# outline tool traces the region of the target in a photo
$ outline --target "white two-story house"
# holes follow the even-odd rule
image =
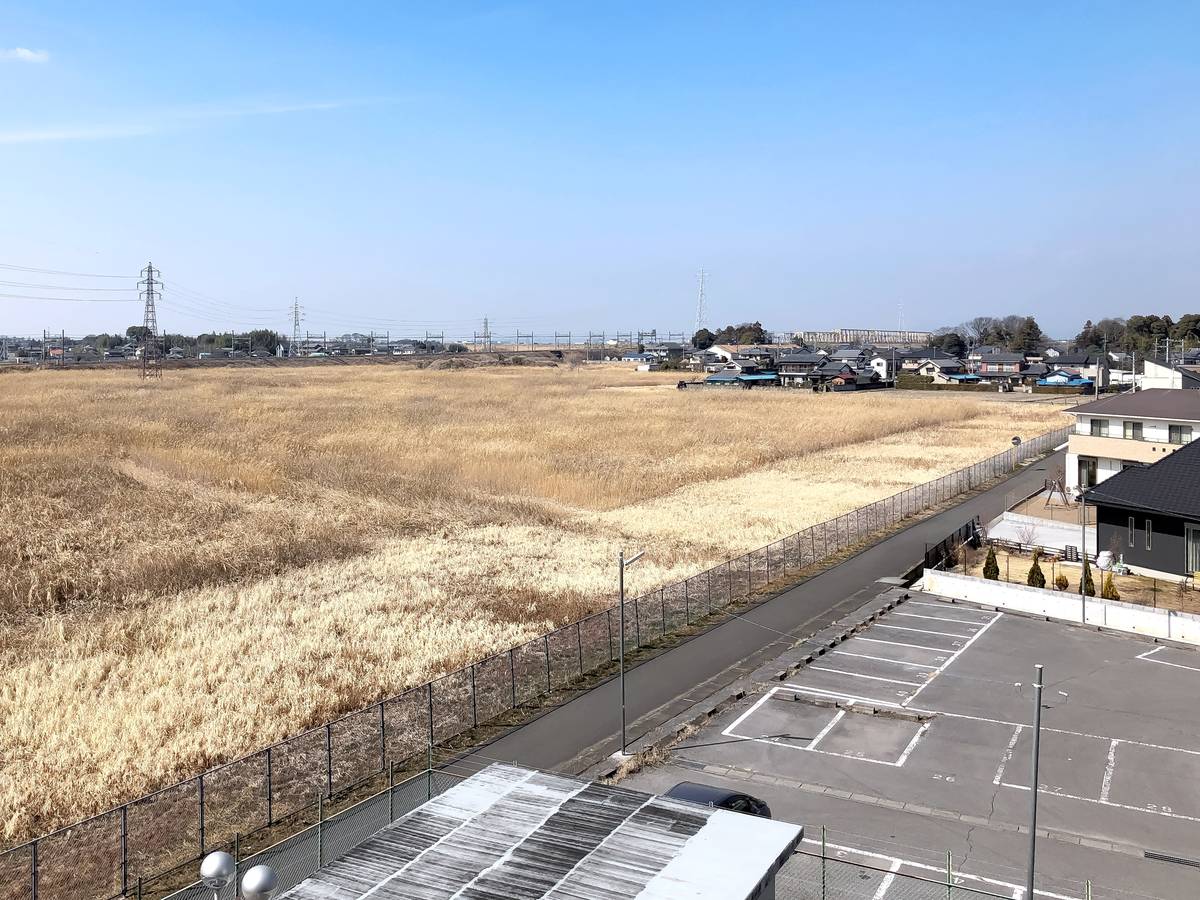
[[[1130,465],[1153,463],[1200,436],[1200,391],[1152,389],[1113,395],[1065,410],[1075,416],[1075,424],[1068,441],[1065,469],[1065,487],[1072,491],[1079,491],[1096,485]]]

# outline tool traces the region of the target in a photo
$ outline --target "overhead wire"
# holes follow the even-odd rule
[[[139,275],[122,275],[91,273],[84,273],[24,266],[4,263],[0,263],[0,269],[4,269],[18,271],[42,274],[76,277],[101,278],[128,279],[136,279]]]

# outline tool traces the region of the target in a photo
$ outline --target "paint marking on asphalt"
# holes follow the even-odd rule
[[[922,687],[921,683],[888,678],[857,673],[848,671],[813,665],[808,665],[806,670],[827,672],[840,675],[870,680],[897,684],[914,687]]]
[[[921,687],[901,704],[905,706],[912,702],[921,692],[959,658],[959,656],[963,653],[997,621],[1002,617],[1003,613],[997,612],[993,618],[979,629],[972,637],[935,671],[929,677]]]
[[[1200,672],[1200,667],[1189,666],[1177,663],[1168,662],[1164,660],[1151,658],[1152,655],[1167,648],[1163,646],[1159,646],[1150,651],[1139,655],[1135,659],[1141,660],[1171,667]]]
[[[923,615],[893,611],[889,615],[915,618],[927,620],[952,622],[970,627],[981,625],[985,623],[971,622],[963,620],[944,617]]]
[[[926,872],[932,872],[944,876],[946,870],[944,866],[935,866],[882,853],[864,850],[844,845],[825,843],[826,849],[855,854],[862,857],[887,862],[889,866],[893,863],[899,863],[901,867],[906,867]],[[954,873],[955,877],[961,879],[1011,890],[1024,890],[1019,885],[983,876],[975,875],[959,871]],[[1057,900],[1077,900],[1066,895],[1035,889],[1035,895]],[[804,838],[802,842],[820,847],[822,843],[820,839],[812,838]],[[819,859],[819,855],[812,856]]]
[[[827,735],[846,714],[845,710],[839,710],[833,718],[808,744],[808,749],[814,749],[819,742]]]
[[[1101,802],[1108,800],[1116,763],[1116,752],[1119,742],[1115,739],[1111,741],[1108,752],[1107,763],[1102,782],[1100,797]]]
[[[859,658],[912,667],[932,669],[938,668],[935,665],[914,663],[905,661],[886,658],[840,650],[830,651],[831,655],[842,655]]]
[[[889,625],[881,623],[876,623],[872,627],[907,631],[959,639],[968,639],[973,635],[966,635],[949,633],[924,629],[912,628],[903,626]]]
[[[1104,800],[1070,794],[1064,792],[1047,790],[1043,787],[1039,787],[1038,792],[1042,794],[1104,806],[1191,822],[1200,822],[1200,817],[1196,817],[1168,811],[1119,803],[1109,800]],[[1003,782],[999,786],[1010,788],[1029,791],[1029,786]]]
[[[1020,735],[1023,726],[1017,725],[1002,756],[999,766],[993,780],[993,784],[998,786],[1002,783],[1003,775],[1007,765],[1011,760],[1015,747]]]
[[[907,643],[868,638],[859,636],[854,636],[850,641],[865,641],[875,643],[886,644],[929,651],[941,654],[948,654],[952,651],[944,648],[935,648]]]
[[[884,900],[888,891],[892,885],[895,879],[895,874],[901,866],[901,862],[897,859],[890,863],[889,872],[883,879],[873,896],[872,900]]]

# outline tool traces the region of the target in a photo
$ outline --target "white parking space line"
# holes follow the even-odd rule
[[[1171,667],[1200,672],[1200,667],[1191,666],[1165,661],[1165,660],[1150,658],[1155,654],[1167,648],[1162,645],[1144,653],[1139,655],[1135,659],[1142,660]]]
[[[915,687],[920,687],[923,683],[900,680],[869,675],[831,668],[813,665],[805,667],[809,670],[826,672],[858,678]]]
[[[799,693],[854,702],[860,702],[878,706],[885,706],[896,709],[901,708],[900,704],[896,702],[847,694],[837,691],[812,688],[801,685],[787,683],[783,685],[790,690]]]
[[[953,652],[943,648],[934,648],[922,645],[862,637],[856,635],[850,641],[866,641],[872,643],[886,644],[929,651],[945,655]]]
[[[1023,726],[1019,725],[1014,730],[1013,734],[1002,756],[1001,761],[993,780],[993,784],[998,786],[1002,783],[1004,771],[1011,760]]]
[[[723,734],[728,735],[730,731],[738,727],[744,720],[748,718],[755,712],[769,699],[774,695],[775,691],[774,689],[765,694],[758,700],[745,712],[734,721],[726,730]]]
[[[906,666],[921,668],[933,669],[938,668],[934,665],[915,663],[864,654],[860,654],[847,651],[837,650],[830,651],[831,655],[841,655]]]
[[[1107,764],[1102,781],[1100,797],[1100,801],[1108,801],[1111,785],[1116,763],[1116,752],[1119,742],[1115,739],[1111,741],[1108,753]]]
[[[983,623],[968,622],[963,620],[937,616],[931,616],[895,611],[888,614],[891,616],[902,616],[927,620],[952,622],[963,625],[972,626]]]
[[[872,900],[884,900],[888,891],[892,885],[895,879],[895,874],[899,869],[901,865],[901,861],[897,859],[892,862],[889,868],[889,872],[883,879],[873,896]]]
[[[1055,791],[1039,788],[1039,793],[1041,794],[1131,811],[1191,822],[1200,822],[1200,817],[1190,816],[1174,812],[1168,809],[1151,808],[1119,803],[1108,800],[1079,796],[1059,791]],[[1030,790],[1029,786],[1005,782],[999,786],[1027,791]]]
[[[808,749],[813,749],[842,719],[847,713],[843,710],[839,710],[836,716],[809,742]]]
[[[881,628],[928,634],[949,638],[968,639],[973,635],[967,635],[951,633],[901,626],[882,624],[884,623],[875,623],[871,628]]]
[[[1002,617],[1003,613],[997,612],[993,618],[985,624],[960,648],[955,652],[933,672],[920,688],[910,697],[903,701],[902,705],[908,705],[930,684],[951,665],[980,637],[997,621]]]
[[[902,767],[916,745],[917,740],[928,728],[930,723],[926,723],[913,738],[898,759],[894,761],[873,758],[860,755],[824,750],[814,746],[817,742],[825,737],[836,723],[845,716],[845,710],[839,710],[833,721],[829,724],[806,746],[786,742],[765,736],[757,736],[739,733],[735,730],[746,718],[761,706],[764,701],[783,688],[772,688],[770,691],[732,724],[721,732],[722,736],[772,745],[797,751],[810,752],[880,765],[895,767]]]
[[[826,842],[824,846],[828,850],[852,854],[868,859],[888,863],[890,872],[898,872],[900,867],[907,867],[925,872],[936,873],[944,876],[946,871],[945,867],[932,865],[887,854]],[[1022,896],[1025,890],[1022,886],[982,876],[956,871],[954,877],[962,881],[967,881],[1006,889],[1014,892],[1014,896]],[[1049,898],[1053,900],[1078,900],[1067,895],[1035,889],[1034,895]],[[804,838],[801,843],[813,845],[820,848],[822,840],[813,838]],[[898,864],[897,868],[891,869],[892,864]],[[819,859],[819,853],[811,855]],[[854,860],[844,860],[850,863]]]

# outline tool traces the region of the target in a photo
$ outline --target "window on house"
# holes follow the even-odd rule
[[[1147,518],[1145,521],[1145,549],[1149,551],[1152,549],[1152,525],[1151,520]]]
[[[1136,422],[1126,421],[1123,425],[1125,439],[1136,440],[1143,440],[1143,422]]]
[[[1092,436],[1106,436],[1108,429],[1108,420],[1104,419],[1098,419],[1094,418],[1090,420],[1090,432]]]
[[[1135,536],[1136,530],[1135,521],[1135,517],[1131,516],[1128,519],[1128,546],[1132,548],[1135,544]]]
[[[1183,444],[1192,441],[1192,427],[1183,425],[1169,425],[1169,442],[1173,444]]]

